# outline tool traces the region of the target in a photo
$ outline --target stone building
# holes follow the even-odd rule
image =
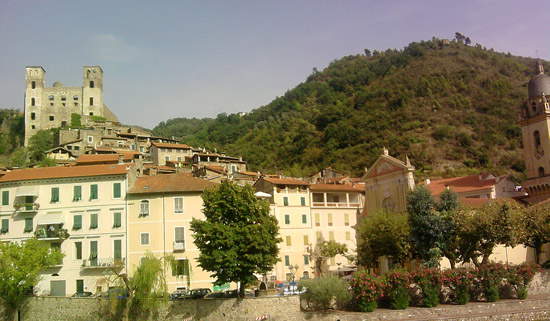
[[[27,146],[30,137],[40,130],[61,127],[68,127],[71,123],[71,118],[73,114],[79,115],[83,123],[87,123],[90,120],[94,119],[94,116],[103,118],[113,121],[117,121],[116,117],[107,107],[104,103],[103,96],[103,69],[99,66],[83,66],[83,85],[80,87],[67,87],[59,82],[54,82],[52,87],[47,87],[45,83],[45,76],[46,72],[42,66],[28,66],[26,69],[26,85],[24,102],[25,122],[25,138],[24,142]]]

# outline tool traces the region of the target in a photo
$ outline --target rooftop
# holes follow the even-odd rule
[[[127,193],[132,194],[158,193],[169,192],[201,192],[208,188],[217,185],[214,183],[193,177],[188,174],[182,173],[175,174],[164,174],[153,176],[145,176],[139,177]]]
[[[102,165],[65,166],[51,167],[37,168],[19,169],[8,172],[0,178],[0,183],[7,182],[44,179],[65,178],[99,176],[114,175],[123,175],[127,173],[128,169],[126,164],[120,165],[116,164],[104,164]]]
[[[467,176],[450,178],[443,179],[431,180],[429,184],[424,185],[430,190],[433,195],[438,195],[442,193],[447,187],[453,191],[457,193],[462,193],[488,189],[495,185],[497,181],[495,177],[491,175],[476,174]]]
[[[310,184],[304,181],[292,178],[281,178],[267,177],[263,177],[264,180],[270,183],[278,185],[301,185],[306,186],[310,185]]]
[[[171,143],[166,143],[152,142],[151,144],[154,146],[161,148],[180,149],[192,149],[191,146],[185,144]]]
[[[309,189],[313,192],[318,191],[327,191],[346,192],[363,192],[364,190],[355,186],[347,184],[311,184]]]

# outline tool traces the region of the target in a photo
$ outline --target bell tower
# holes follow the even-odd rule
[[[529,195],[527,201],[533,204],[544,200],[550,198],[550,88],[550,76],[545,74],[542,62],[538,61],[535,71],[536,75],[529,81],[528,88],[529,97],[522,106],[520,124],[522,129],[523,155],[526,164],[527,178],[523,185]]]
[[[24,101],[25,129],[24,145],[27,146],[29,138],[37,132],[40,128],[40,119],[42,107],[44,106],[45,102],[43,101],[44,97],[43,93],[45,80],[45,74],[46,72],[42,66],[27,66],[25,76],[26,85]]]
[[[104,113],[103,108],[103,69],[99,66],[83,66],[83,74],[82,113],[83,115],[94,116],[103,116]]]

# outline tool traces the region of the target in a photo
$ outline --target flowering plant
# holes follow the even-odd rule
[[[390,307],[393,309],[404,309],[409,306],[410,299],[409,292],[409,287],[411,282],[411,278],[409,273],[405,271],[401,270],[394,270],[385,274],[383,282],[384,291],[384,295],[389,301]]]
[[[411,279],[416,286],[420,289],[422,297],[422,305],[427,307],[431,307],[439,305],[439,297],[441,290],[441,281],[442,279],[440,269],[428,268],[423,269],[417,270],[411,273]]]
[[[533,278],[536,272],[540,271],[540,266],[536,265],[526,264],[521,264],[508,267],[508,272],[506,275],[506,280],[509,285],[513,288],[516,294],[519,299],[525,299],[527,296],[527,289],[529,284]]]
[[[460,304],[466,304],[470,299],[470,293],[474,279],[474,275],[471,270],[462,268],[463,269],[456,269],[443,271],[441,275],[441,281],[442,285],[450,289],[450,294],[449,296],[451,301]]]
[[[383,289],[380,277],[375,274],[371,274],[366,270],[360,270],[355,272],[350,281],[350,284],[352,289],[353,297],[360,310],[366,312],[371,312],[376,308],[377,302],[383,294]]]

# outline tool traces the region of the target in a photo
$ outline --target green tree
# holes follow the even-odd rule
[[[411,235],[410,235],[415,256],[425,261],[431,260],[431,249],[440,247],[445,237],[443,234],[443,222],[436,209],[436,204],[429,190],[423,186],[419,186],[409,193],[407,200],[407,211],[409,215],[409,222],[411,230]]]
[[[358,261],[360,265],[371,267],[376,267],[380,256],[386,256],[392,258],[393,263],[402,264],[410,255],[410,247],[409,237],[410,229],[407,215],[403,213],[394,213],[380,212],[368,216],[360,222],[357,229],[358,237],[357,251]]]
[[[219,285],[229,282],[240,282],[240,295],[244,296],[245,286],[255,280],[254,274],[264,274],[271,270],[278,259],[278,244],[281,240],[278,236],[278,226],[276,218],[269,213],[269,204],[265,201],[257,199],[251,186],[239,186],[233,183],[225,181],[218,186],[203,192],[205,220],[193,219],[191,223],[195,244],[200,251],[198,259],[199,265],[202,269],[212,272],[212,277],[216,279],[215,284]]]
[[[519,215],[517,214],[513,224],[520,227],[519,232],[518,243],[534,249],[536,263],[541,264],[540,259],[543,245],[550,242],[550,205],[536,205],[517,212]]]
[[[29,153],[29,158],[32,163],[40,162],[46,157],[45,152],[50,149],[54,147],[54,138],[55,130],[40,130],[34,135],[29,139],[29,145],[28,149]]]
[[[20,243],[10,242],[0,242],[0,300],[7,309],[7,313],[6,320],[12,320],[14,313],[21,308],[25,301],[27,295],[32,294],[32,289],[40,280],[40,274],[47,268],[56,264],[62,259],[63,255],[56,249],[49,248],[48,243],[33,238]]]
[[[8,166],[11,167],[17,167],[22,168],[28,166],[29,159],[29,155],[28,150],[24,147],[20,147],[15,150],[10,156],[8,160]]]
[[[337,255],[346,255],[348,250],[346,244],[339,243],[333,240],[325,241],[318,242],[310,254],[313,261],[314,262],[315,274],[318,277],[322,276],[326,272],[328,268],[327,264],[327,260],[336,256]]]

